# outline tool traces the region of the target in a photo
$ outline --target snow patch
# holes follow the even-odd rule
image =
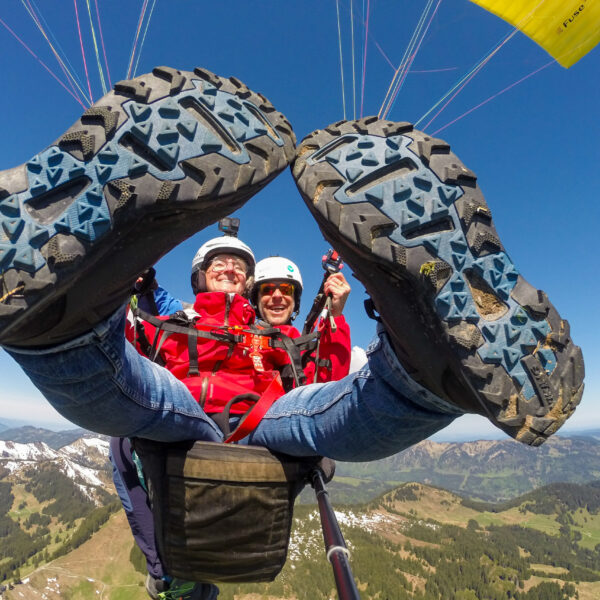
[[[5,459],[11,460],[29,461],[52,460],[58,458],[58,453],[42,442],[37,442],[25,444],[9,441],[4,441],[0,440],[0,464]]]

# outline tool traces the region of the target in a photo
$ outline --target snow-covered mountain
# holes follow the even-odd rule
[[[108,440],[97,437],[85,437],[78,440],[57,450],[52,449],[44,442],[21,443],[9,441],[0,441],[0,473],[4,473],[3,479],[10,481],[21,481],[31,478],[32,469],[53,467],[72,481],[87,497],[98,505],[104,504],[99,497],[98,489],[112,493],[108,464]]]

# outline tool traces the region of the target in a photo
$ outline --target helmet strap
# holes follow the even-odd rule
[[[207,291],[206,282],[206,276],[204,270],[199,270],[191,274],[191,286],[194,294],[196,295]]]

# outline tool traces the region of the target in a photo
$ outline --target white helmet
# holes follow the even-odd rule
[[[249,276],[254,271],[255,263],[255,258],[253,253],[249,246],[236,237],[228,235],[226,235],[209,240],[200,247],[193,259],[192,264],[192,275],[199,270],[204,270],[208,265],[208,261],[216,255],[224,253],[237,255],[244,259],[247,263],[249,268]]]
[[[300,301],[303,287],[303,283],[300,271],[296,264],[287,258],[276,256],[271,256],[256,263],[254,283],[251,294],[251,300],[255,307],[257,307],[259,287],[261,283],[269,281],[282,280],[289,280],[295,284],[294,298],[295,302],[294,313],[293,319],[298,314],[300,306]]]

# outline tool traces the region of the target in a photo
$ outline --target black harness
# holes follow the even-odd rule
[[[229,345],[231,353],[237,344],[256,352],[269,348],[284,350],[291,361],[280,371],[285,391],[306,384],[305,369],[309,362],[315,360],[313,353],[317,348],[320,340],[320,332],[316,331],[304,334],[296,338],[291,338],[275,327],[265,327],[251,326],[245,327],[222,325],[224,326],[203,326],[197,322],[198,318],[190,318],[185,311],[178,311],[166,319],[160,319],[137,307],[132,309],[135,327],[135,340],[144,354],[152,361],[164,366],[160,353],[162,346],[168,337],[173,334],[182,334],[188,336],[189,367],[188,376],[199,376],[197,342],[198,338],[213,340]],[[152,342],[148,339],[141,321],[145,321],[157,328]],[[331,361],[319,360],[317,367],[330,367]]]

